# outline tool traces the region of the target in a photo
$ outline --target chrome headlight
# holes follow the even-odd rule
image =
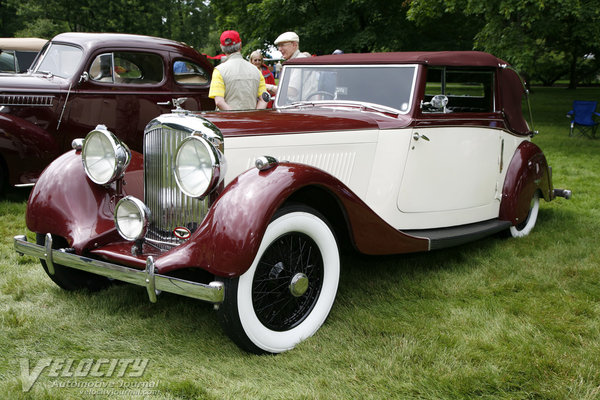
[[[127,240],[136,240],[145,236],[150,218],[150,212],[147,206],[140,200],[131,196],[126,196],[117,203],[114,214],[115,225],[120,235]]]
[[[188,196],[196,198],[202,198],[209,194],[220,181],[221,169],[221,162],[218,151],[205,139],[199,136],[191,136],[182,141],[178,148],[175,157],[175,165],[174,169],[175,179],[180,190]]]
[[[82,150],[82,160],[85,171],[89,178],[95,183],[103,185],[110,183],[121,177],[128,165],[131,159],[131,154],[129,148],[114,135],[103,126],[99,126],[88,134],[85,139]]]

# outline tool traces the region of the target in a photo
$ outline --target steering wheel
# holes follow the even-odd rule
[[[319,95],[327,96],[331,97],[327,100],[331,100],[335,98],[335,94],[332,93],[327,91],[319,90],[320,91],[316,91],[312,92],[306,96],[306,100],[308,100],[313,97]]]

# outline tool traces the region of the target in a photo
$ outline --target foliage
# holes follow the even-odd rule
[[[15,36],[38,36],[48,38],[65,31],[116,32],[151,35],[183,41],[197,48],[206,47],[213,20],[209,3],[198,0],[155,0],[151,2],[143,0],[111,0],[100,3],[92,0],[3,0],[16,10],[17,17],[23,22],[20,30],[15,32]]]
[[[558,80],[568,74],[569,68],[569,62],[563,52],[549,50],[546,52],[542,52],[536,60],[537,62],[528,68],[527,72],[529,73],[528,80],[537,81],[541,81],[544,86],[551,86]]]
[[[600,10],[597,6],[597,0],[499,0],[483,1],[461,0],[432,0],[427,2],[421,1],[411,1],[408,17],[420,24],[442,18],[446,15],[460,10],[466,15],[476,16],[484,20],[485,24],[475,37],[475,47],[487,51],[504,58],[519,69],[531,75],[548,75],[542,69],[547,68],[539,64],[554,60],[559,61],[551,67],[561,72],[567,62],[571,89],[582,79],[577,74],[577,67],[584,61],[586,54],[600,54]]]
[[[14,32],[17,28],[16,10],[12,5],[7,4],[7,0],[0,0],[0,37],[12,37]]]
[[[245,56],[257,48],[266,53],[279,33],[296,30],[301,39],[301,50],[316,54],[331,54],[336,48],[348,52],[362,52],[428,50],[484,50],[505,59],[530,78],[548,85],[568,75],[572,86],[593,81],[600,70],[600,65],[588,56],[600,54],[600,10],[596,0],[408,0],[402,1],[374,0],[157,0],[150,2],[143,0],[106,0],[100,4],[91,0],[0,0],[0,32],[5,36],[35,36],[49,38],[62,31],[96,31],[133,33],[157,36],[186,42],[202,52],[212,55],[220,53],[219,37],[222,30],[233,29],[240,31]]]
[[[286,31],[296,31],[301,39],[301,50],[316,54],[330,54],[336,49],[341,49],[346,52],[361,52],[415,50],[459,50],[470,49],[478,24],[475,18],[463,18],[469,23],[457,25],[447,20],[417,29],[416,24],[406,19],[407,6],[405,2],[397,2],[386,0],[293,0],[212,0],[211,4],[215,14],[217,26],[221,29],[235,29],[241,32],[243,42],[248,52],[255,48],[263,49],[271,45],[278,35]],[[451,41],[447,39],[444,31],[451,26],[455,34]]]
[[[316,334],[291,351],[277,356],[257,356],[241,352],[222,332],[211,306],[200,301],[163,293],[156,304],[149,304],[145,289],[124,284],[96,293],[65,292],[51,282],[36,259],[17,256],[12,247],[12,235],[28,234],[24,219],[27,189],[16,189],[0,202],[0,341],[3,345],[0,367],[0,397],[8,399],[158,399],[437,399],[597,399],[600,395],[600,287],[600,259],[597,248],[600,237],[600,209],[597,198],[600,191],[600,141],[568,136],[568,120],[564,116],[573,99],[600,99],[599,88],[576,89],[536,88],[532,96],[536,127],[541,133],[533,139],[544,151],[553,170],[554,186],[573,189],[573,199],[541,203],[538,224],[529,236],[521,239],[490,238],[455,248],[420,254],[379,257],[366,257],[344,252],[340,289],[330,317]],[[29,392],[23,392],[24,374],[19,360],[29,360],[31,368],[44,358],[71,360],[149,359],[149,363],[142,376],[68,376],[46,368]]]

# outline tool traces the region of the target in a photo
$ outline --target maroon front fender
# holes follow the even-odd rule
[[[199,228],[187,242],[156,259],[155,266],[160,273],[166,273],[172,270],[187,267],[201,267],[219,276],[239,276],[249,268],[256,255],[264,233],[276,210],[295,192],[310,185],[324,189],[336,197],[347,219],[351,237],[359,251],[369,254],[386,254],[428,250],[428,240],[416,238],[403,234],[386,223],[379,217],[347,187],[337,179],[321,170],[304,164],[283,163],[271,169],[264,171],[250,169],[233,180],[215,202]]]
[[[515,225],[526,218],[528,214],[530,206],[530,202],[536,190],[540,190],[543,198],[547,201],[553,200],[552,183],[548,165],[545,156],[538,146],[528,141],[524,141],[517,149],[509,165],[503,188],[502,202],[500,206],[499,219],[509,221]]]
[[[13,185],[21,183],[33,183],[44,167],[60,153],[60,145],[55,138],[45,130],[34,124],[28,121],[10,114],[0,114],[0,154],[4,159],[7,165],[9,173],[9,183]]]
[[[85,249],[99,246],[120,238],[114,225],[113,214],[116,203],[123,195],[116,192],[114,183],[107,188],[90,181],[84,171],[80,153],[71,151],[64,154],[51,163],[43,172],[30,194],[26,215],[26,223],[29,230],[38,233],[49,233],[63,237],[80,254]],[[143,197],[143,182],[142,157],[137,153],[133,153],[131,162],[125,175],[123,189],[125,193]]]

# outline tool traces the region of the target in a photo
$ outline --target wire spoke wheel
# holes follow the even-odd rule
[[[279,353],[290,349],[316,332],[328,316],[336,296],[340,271],[339,251],[333,231],[321,214],[306,206],[296,205],[285,207],[278,211],[268,225],[253,263],[247,271],[237,278],[223,279],[225,287],[225,299],[219,309],[219,319],[225,331],[236,344],[249,351],[256,353]]]
[[[317,300],[321,291],[323,276],[323,263],[320,251],[315,242],[305,234],[294,232],[285,235],[276,240],[265,252],[257,267],[252,290],[252,299],[257,317],[267,328],[277,331],[284,331],[295,327],[309,314]]]

